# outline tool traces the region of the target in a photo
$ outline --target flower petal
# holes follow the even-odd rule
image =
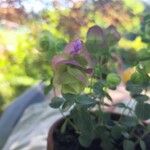
[[[77,39],[77,40],[71,42],[65,47],[64,52],[65,53],[73,55],[79,54],[82,50],[83,46],[83,44],[81,40]]]

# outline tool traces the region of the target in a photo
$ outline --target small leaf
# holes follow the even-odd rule
[[[143,76],[141,73],[137,72],[136,72],[134,73],[133,73],[130,80],[133,81],[131,82],[135,84],[139,84],[143,83],[143,79],[144,81]]]
[[[106,126],[100,125],[99,125],[95,127],[94,130],[94,134],[96,138],[101,138],[104,132],[108,131],[107,130]]]
[[[141,93],[143,89],[142,88],[140,85],[131,83],[132,82],[128,82],[126,88],[127,90],[131,92],[132,95],[136,95]]]
[[[111,134],[114,139],[119,139],[120,138],[122,134],[123,128],[120,127],[122,126],[118,126],[117,125],[113,126],[111,130]]]
[[[120,121],[122,125],[124,125],[128,127],[133,127],[137,125],[138,123],[138,121],[136,117],[124,116],[122,117],[121,117]]]
[[[123,150],[134,150],[134,144],[135,146],[134,142],[133,142],[129,140],[124,140],[123,145]]]
[[[137,103],[137,104],[135,108],[135,113],[137,116],[139,118],[143,120],[145,120],[150,119],[150,104],[142,102],[141,102]]]
[[[93,126],[94,120],[93,122],[92,117],[89,111],[84,107],[80,107],[76,105],[72,111],[71,110],[71,115],[69,115],[73,118],[71,118],[76,125],[80,133],[81,132],[83,133],[81,134],[88,135],[87,134],[91,136],[93,135]]]
[[[107,139],[102,141],[101,144],[102,149],[103,147],[103,150],[113,150],[114,148],[114,147],[111,141],[110,137],[108,138]]]
[[[145,141],[140,140],[140,146],[142,150],[146,150],[146,146],[144,142]]]
[[[68,111],[69,110],[72,105],[73,107],[73,105],[75,101],[72,99],[68,100],[66,100],[63,104],[61,109],[64,111]]]
[[[92,140],[91,136],[87,135],[82,135],[82,133],[79,137],[79,141],[82,146],[85,147],[89,147],[92,141]]]
[[[147,95],[139,94],[141,95],[137,95],[134,97],[136,101],[145,101],[149,100],[149,97]]]
[[[71,100],[75,101],[76,97],[76,95],[75,94],[71,94],[67,93],[68,94],[63,94],[63,96],[66,101],[70,101]]]
[[[50,107],[55,108],[59,108],[62,104],[64,101],[64,99],[59,97],[54,97],[51,101],[50,105],[49,103]]]
[[[76,95],[72,94],[63,94],[63,96],[65,100],[65,101],[62,106],[62,110],[65,111],[69,110],[72,105],[73,107],[73,103],[74,104],[76,99]]]
[[[92,104],[92,106],[96,104],[97,102],[93,99],[90,97],[86,95],[82,95],[78,97],[77,97],[76,101],[79,105],[86,106],[91,106]]]
[[[104,96],[103,85],[104,84],[100,82],[96,82],[93,86],[93,89],[94,93],[100,96]]]
[[[104,130],[103,134],[101,134],[101,137],[102,141],[106,141],[105,142],[110,139],[110,135],[111,136],[109,131]]]

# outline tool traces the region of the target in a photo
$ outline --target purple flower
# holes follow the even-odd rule
[[[81,40],[77,39],[79,40],[75,40],[73,43],[73,48],[71,52],[71,54],[75,55],[76,54],[80,53],[80,52],[82,48],[82,44]]]
[[[64,52],[70,55],[70,54],[73,55],[80,54],[83,48],[83,45],[81,40],[77,39],[77,40],[71,42],[65,47]]]

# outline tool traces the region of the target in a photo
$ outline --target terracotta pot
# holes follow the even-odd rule
[[[48,133],[47,144],[47,150],[54,150],[54,144],[53,135],[54,129],[58,127],[61,122],[62,122],[64,118],[60,118],[62,119],[58,119],[51,127]]]
[[[60,118],[62,119],[58,119],[50,128],[49,133],[48,131],[47,145],[47,150],[54,150],[54,141],[53,137],[54,129],[58,128],[64,119],[65,118]],[[120,118],[120,114],[115,113],[111,113],[111,119],[116,120],[116,121]],[[145,122],[145,126],[149,125],[147,124],[150,124]],[[147,136],[150,137],[150,134]],[[148,142],[149,144],[149,141]]]

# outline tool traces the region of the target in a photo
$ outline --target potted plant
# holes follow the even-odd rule
[[[135,65],[136,70],[131,78],[126,84],[126,89],[130,92],[131,98],[136,101],[135,110],[122,102],[114,105],[124,110],[119,114],[111,112],[107,112],[105,108],[109,108],[109,104],[105,101],[105,97],[111,102],[113,98],[109,94],[108,90],[110,89],[115,90],[121,81],[121,79],[116,68],[117,62],[116,64],[117,49],[116,45],[120,38],[120,35],[114,26],[109,26],[106,30],[96,25],[88,29],[85,45],[82,41],[78,39],[71,42],[66,46],[63,52],[53,57],[52,62],[52,66],[54,74],[53,81],[53,86],[55,95],[50,104],[51,108],[59,109],[62,114],[62,119],[58,120],[52,127],[49,132],[48,139],[48,150],[122,150],[146,150],[150,149],[149,138],[150,140],[150,126],[143,121],[150,118],[150,104],[147,102],[149,98],[144,91],[148,90],[150,78],[139,58],[141,58],[140,54]]]

